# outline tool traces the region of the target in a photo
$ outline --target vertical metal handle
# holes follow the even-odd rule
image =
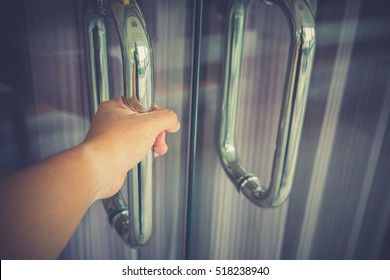
[[[248,0],[237,0],[232,3],[229,16],[228,43],[225,70],[225,78],[221,119],[219,148],[222,164],[228,176],[235,185],[239,192],[243,193],[249,200],[258,206],[265,207],[275,207],[281,205],[288,197],[291,191],[302,130],[315,47],[315,28],[314,20],[309,3],[305,0],[267,0],[266,3],[275,3],[280,6],[288,20],[291,37],[289,57],[277,137],[270,185],[266,187],[262,185],[260,179],[253,174],[247,172],[240,162],[238,156],[235,142],[237,110],[243,43],[245,16]]]
[[[133,109],[143,112],[154,110],[153,59],[149,37],[146,31],[146,25],[139,7],[135,1],[113,0],[96,0],[98,14],[89,20],[88,31],[88,43],[91,87],[93,95],[93,106],[96,111],[99,103],[109,99],[109,85],[107,57],[107,42],[105,20],[105,16],[109,15],[114,17],[120,40],[122,54],[125,96],[133,102]],[[152,236],[154,221],[154,157],[152,149],[141,162],[129,172],[127,177],[128,197],[128,205],[120,192],[110,198],[103,200],[103,204],[108,215],[110,224],[117,232],[126,244],[135,248],[146,245]]]

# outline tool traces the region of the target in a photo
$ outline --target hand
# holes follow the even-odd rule
[[[57,257],[68,241],[90,205],[98,199],[109,197],[117,193],[122,185],[127,172],[143,159],[153,146],[156,154],[164,154],[167,150],[165,139],[165,132],[175,132],[179,130],[180,126],[176,115],[173,111],[156,109],[152,112],[138,113],[128,108],[121,99],[116,99],[101,104],[93,120],[86,139],[79,145],[75,147],[54,155],[36,164],[1,178],[0,185],[0,258],[28,259],[32,258],[45,259]]]
[[[156,155],[161,155],[166,153],[168,149],[165,139],[165,132],[178,132],[180,125],[177,116],[173,111],[165,109],[162,110],[156,107],[154,111],[145,113],[137,113],[125,105],[122,98],[118,98],[114,100],[105,102],[100,105],[89,130],[86,139],[76,148],[87,154],[99,183],[96,190],[96,199],[106,198],[111,196],[118,192],[123,183],[127,172],[141,161],[152,148]]]

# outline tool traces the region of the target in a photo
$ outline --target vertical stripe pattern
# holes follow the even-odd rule
[[[297,257],[301,259],[308,259],[310,254],[321,204],[331,156],[340,110],[341,103],[343,96],[348,69],[350,62],[352,49],[358,21],[358,17],[360,10],[361,1],[348,1],[345,10],[345,15],[340,30],[339,45],[336,57],[336,65],[333,74],[329,90],[327,104],[319,140],[318,149],[316,153],[314,165],[304,217],[303,225],[299,243]]]

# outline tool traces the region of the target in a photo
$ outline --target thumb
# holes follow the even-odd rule
[[[173,133],[178,131],[180,128],[180,123],[176,114],[173,110],[167,109],[158,109],[149,113],[151,117],[152,117],[158,120],[159,121],[155,122],[159,131],[160,132],[165,131]]]

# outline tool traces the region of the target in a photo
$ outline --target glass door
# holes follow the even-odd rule
[[[386,174],[390,168],[390,33],[387,28],[390,23],[389,5],[386,0],[309,0],[316,21],[316,50],[294,179],[290,198],[278,208],[259,208],[237,191],[223,169],[218,146],[222,108],[230,6],[236,1],[214,0],[138,0],[146,22],[153,49],[155,69],[155,100],[161,107],[174,109],[181,120],[181,132],[167,137],[170,150],[166,156],[156,159],[156,212],[153,236],[148,245],[139,250],[129,249],[110,227],[107,216],[100,201],[91,207],[61,255],[61,259],[359,259],[389,258],[390,232],[390,190]],[[89,83],[86,11],[100,1],[92,0],[8,1],[0,12],[0,175],[22,168],[81,142],[87,132],[93,111]],[[243,165],[257,176],[266,187],[270,184],[282,105],[290,41],[290,33],[287,20],[279,6],[273,2],[298,3],[293,0],[267,1],[249,0],[244,2],[248,5],[244,27],[242,57],[237,114],[236,147]],[[118,36],[113,19],[107,16],[107,48],[111,98],[123,95],[123,70]]]
[[[0,157],[1,175],[38,161],[50,155],[76,145],[82,141],[89,127],[90,117],[93,113],[92,92],[89,85],[88,58],[88,15],[101,1],[49,0],[8,2],[1,12],[0,66],[1,118]],[[193,1],[167,0],[165,1],[139,1],[148,29],[154,54],[154,65],[155,101],[163,108],[170,108],[176,111],[181,121],[181,133],[168,136],[169,154],[155,160],[156,167],[155,181],[156,185],[155,222],[153,236],[148,245],[140,250],[129,249],[110,226],[108,219],[101,202],[94,203],[59,258],[66,259],[183,259],[185,255],[187,194],[188,139],[190,112],[189,108],[192,71]],[[105,34],[107,42],[107,56],[110,98],[114,98],[123,95],[123,66],[118,35],[112,15],[107,15],[105,19]]]
[[[279,207],[267,209],[258,207],[238,192],[223,170],[218,151],[222,96],[225,83],[226,43],[229,9],[225,1],[203,1],[203,14],[198,129],[195,182],[192,188],[192,195],[189,243],[189,259],[369,259],[388,258],[390,205],[390,192],[386,176],[390,164],[389,143],[389,115],[390,101],[389,82],[390,34],[386,28],[390,20],[387,1],[310,1],[315,16],[317,45],[302,136],[293,186],[289,200]],[[236,135],[236,146],[243,165],[258,176],[264,185],[269,185],[272,172],[285,75],[288,62],[289,31],[287,22],[279,6],[264,4],[275,1],[250,1],[246,16]]]

